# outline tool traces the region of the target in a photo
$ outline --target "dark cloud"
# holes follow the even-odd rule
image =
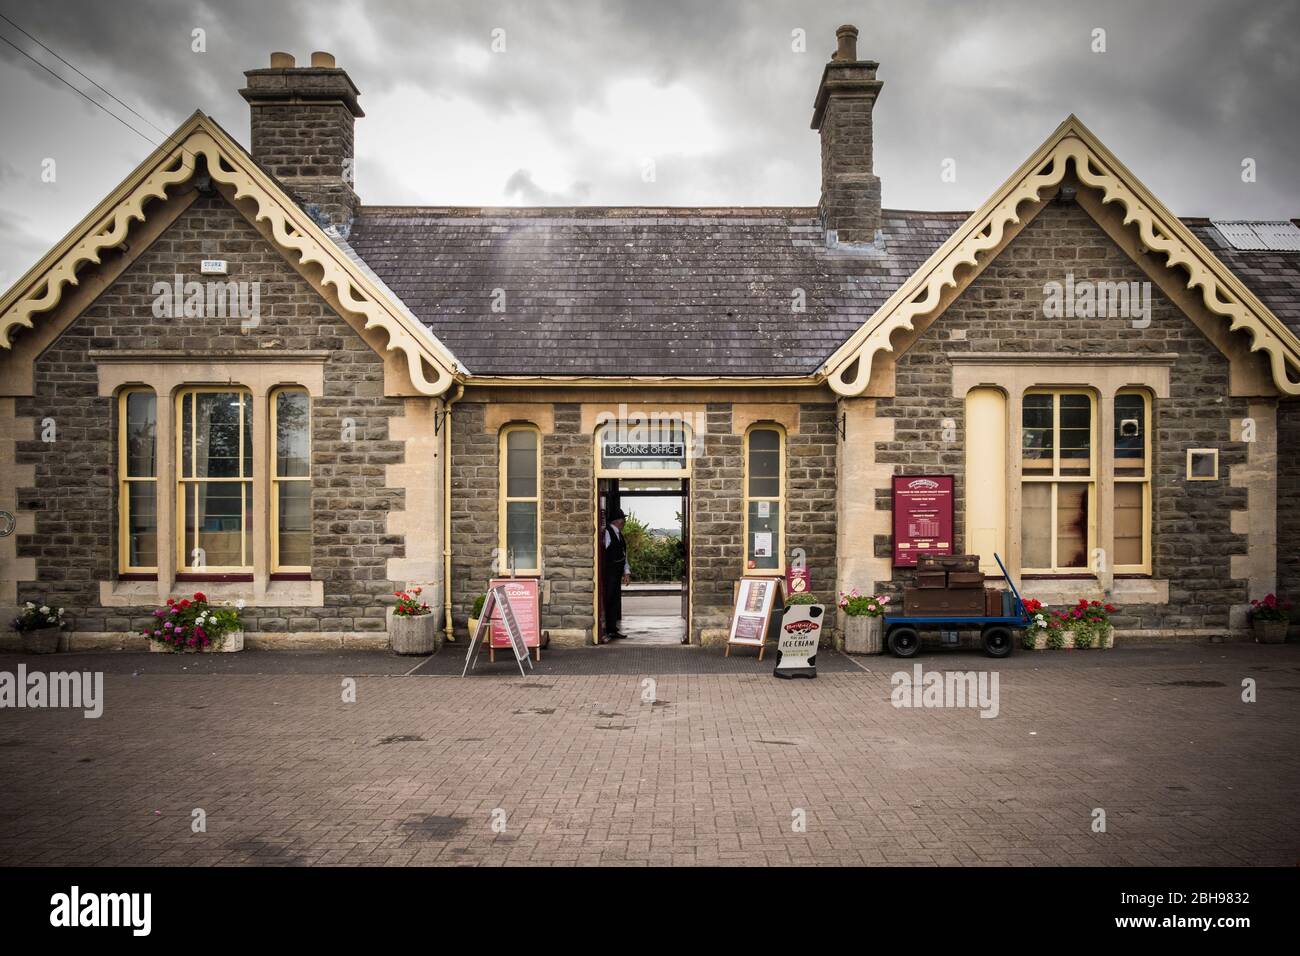
[[[193,0],[81,0],[33,5],[0,0],[0,9],[164,130],[200,107],[246,143],[247,107],[237,95],[245,69],[266,65],[270,51],[331,50],[360,88],[367,115],[358,125],[358,187],[369,203],[815,204],[819,181],[816,136],[808,128],[815,86],[841,21],[858,24],[860,53],[879,60],[884,89],[876,110],[876,162],[887,206],[968,210],[978,205],[1068,113],[1075,112],[1170,206],[1182,215],[1299,216],[1300,142],[1291,104],[1300,79],[1300,5],[1284,1],[1146,0],[1012,2],[932,0],[836,4],[727,0],[518,0],[498,2]],[[28,170],[36,156],[81,149],[106,171],[70,179],[37,210],[13,174],[0,181],[0,205],[24,213],[47,242],[57,239],[148,151],[146,144],[1,44],[0,70],[32,92],[0,94],[1,161]],[[665,109],[683,109],[682,125],[631,115],[618,90],[663,89]],[[30,252],[0,236],[0,265],[12,273]],[[1243,157],[1258,161],[1258,182],[1239,181]],[[940,180],[941,163],[951,157],[958,164],[955,184]],[[206,53],[192,50],[193,30],[206,31]],[[0,34],[32,48],[14,29],[0,20]],[[1096,29],[1105,30],[1106,53],[1091,50]],[[505,53],[489,52],[496,30],[504,31]],[[806,53],[793,50],[793,31],[804,31]],[[156,141],[157,131],[111,104]],[[653,179],[643,176],[644,157],[656,164]]]

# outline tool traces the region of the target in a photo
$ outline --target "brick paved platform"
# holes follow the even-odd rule
[[[0,858],[5,864],[786,864],[1296,864],[1300,859],[1300,646],[1178,646],[1025,654],[999,662],[964,652],[919,657],[924,669],[998,671],[1001,715],[983,720],[975,710],[897,709],[890,705],[890,674],[912,665],[884,657],[836,661],[817,681],[775,681],[766,662],[723,662],[695,648],[592,650],[573,672],[536,673],[523,680],[505,670],[468,679],[424,674],[418,662],[379,654],[244,654],[201,658],[115,654],[26,658],[0,654],[0,669],[106,670],[105,716],[95,721],[65,710],[0,710]],[[342,677],[356,677],[357,703],[341,702]],[[1258,681],[1258,703],[1240,701],[1244,677]],[[1107,833],[1092,833],[1093,808],[1106,810]],[[207,815],[207,833],[190,832],[195,807]],[[653,703],[641,700],[646,677],[655,679]],[[791,830],[798,811],[807,817],[806,833]],[[491,827],[497,809],[504,811],[504,833]]]

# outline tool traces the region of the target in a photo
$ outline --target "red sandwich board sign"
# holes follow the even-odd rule
[[[489,588],[505,587],[520,632],[528,648],[539,647],[541,642],[540,611],[540,581],[536,578],[497,578],[490,581]],[[491,647],[496,650],[511,647],[509,634],[503,620],[502,607],[498,602],[491,617],[492,629]]]
[[[489,587],[483,609],[480,613],[478,629],[470,637],[462,677],[473,667],[485,633],[485,628],[489,627],[495,611],[500,610],[499,620],[507,635],[521,673],[524,677],[523,661],[527,660],[531,671],[533,665],[508,592],[504,585]]]
[[[893,566],[898,567],[916,567],[918,556],[923,553],[954,554],[953,532],[954,518],[953,496],[954,480],[951,475],[906,475],[893,477],[892,493],[893,515]]]

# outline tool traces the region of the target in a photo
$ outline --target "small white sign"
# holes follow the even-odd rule
[[[772,556],[772,532],[756,532],[754,535],[754,541],[753,554],[755,558],[761,557],[766,558]]]
[[[770,501],[760,501],[755,504],[757,504],[757,516],[760,518],[770,518]]]
[[[228,265],[226,260],[214,259],[203,259],[201,262],[201,274],[208,275],[226,275],[228,272]]]

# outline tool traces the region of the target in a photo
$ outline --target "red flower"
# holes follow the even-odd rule
[[[194,597],[195,601],[206,603],[208,599],[203,592],[195,592]]]

